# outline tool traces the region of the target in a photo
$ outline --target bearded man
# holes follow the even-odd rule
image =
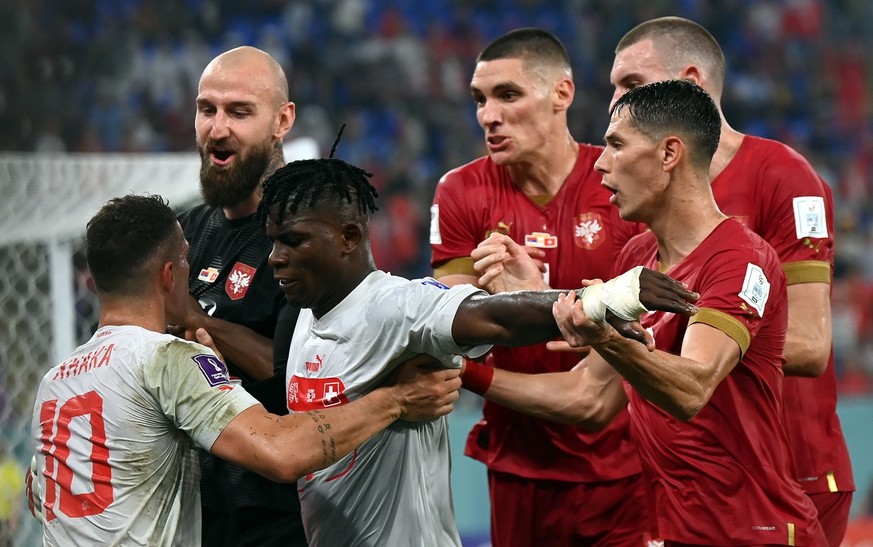
[[[204,203],[180,214],[179,221],[190,244],[188,259],[190,267],[189,283],[191,296],[185,321],[169,328],[172,333],[192,340],[198,327],[206,328],[225,358],[231,378],[235,378],[267,408],[278,413],[286,413],[282,385],[291,337],[299,309],[288,306],[267,262],[272,244],[253,217],[261,198],[261,182],[284,163],[282,141],[295,120],[295,104],[289,101],[288,83],[282,67],[267,53],[246,45],[220,54],[207,65],[199,81],[195,120],[196,141],[201,160],[200,183]],[[294,485],[281,485],[201,451],[201,497],[204,547],[256,545],[306,546]]]

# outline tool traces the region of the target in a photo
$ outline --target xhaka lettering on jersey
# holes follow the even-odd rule
[[[64,379],[84,373],[96,368],[108,366],[115,343],[112,344],[104,345],[82,356],[75,356],[63,362],[54,376],[51,380]]]

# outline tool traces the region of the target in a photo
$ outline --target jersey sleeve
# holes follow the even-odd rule
[[[472,220],[476,212],[469,210],[470,204],[465,195],[465,186],[463,176],[456,171],[452,171],[443,176],[436,188],[433,203],[431,208],[430,243],[432,252],[431,266],[440,271],[438,275],[457,274],[476,275],[470,255],[473,249],[484,239],[484,235],[475,230]]]
[[[834,206],[831,190],[804,158],[789,148],[784,147],[780,154],[773,154],[772,158],[764,167],[761,181],[772,191],[765,192],[766,197],[760,201],[766,205],[760,213],[762,220],[759,234],[777,251],[789,284],[816,282],[830,283],[834,256]]]
[[[404,344],[411,353],[416,354],[422,353],[431,355],[441,360],[447,367],[456,368],[460,366],[460,360],[454,356],[465,355],[472,358],[480,357],[491,349],[491,345],[469,346],[460,346],[455,343],[452,333],[452,328],[455,316],[461,303],[474,293],[488,294],[469,284],[458,285],[450,288],[432,278],[424,278],[410,281],[390,294],[391,302],[375,301],[373,313],[367,315],[368,320],[384,320],[386,324],[386,332],[398,332],[405,336]]]
[[[258,402],[240,386],[230,384],[226,367],[211,350],[202,345],[181,340],[174,340],[157,346],[151,361],[144,365],[144,381],[146,388],[155,398],[165,415],[201,447],[208,451],[220,434],[233,418]]]
[[[715,259],[706,262],[699,286],[695,288],[701,295],[697,303],[700,311],[689,320],[689,325],[696,323],[703,323],[720,330],[736,341],[743,355],[761,326],[762,319],[772,303],[770,300],[771,288],[777,273],[762,260],[736,249],[717,254]]]

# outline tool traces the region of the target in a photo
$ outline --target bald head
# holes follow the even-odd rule
[[[251,46],[240,46],[220,54],[209,63],[201,76],[200,83],[201,89],[205,79],[210,78],[244,80],[248,81],[252,86],[271,97],[277,106],[289,101],[288,82],[284,71],[279,63],[266,52]]]
[[[663,17],[644,22],[631,30],[621,39],[615,50],[617,54],[630,47],[646,41],[651,41],[659,62],[666,71],[674,74],[680,72],[689,65],[696,65],[704,74],[706,82],[704,86],[709,93],[715,97],[720,97],[723,89],[725,73],[725,61],[723,53],[718,43],[708,31],[693,21],[679,17]]]

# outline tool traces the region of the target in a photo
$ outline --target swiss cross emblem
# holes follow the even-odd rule
[[[345,394],[345,386],[341,379],[336,377],[324,378],[310,378],[293,375],[288,383],[287,403],[289,411],[300,412],[314,410],[346,404],[350,401]]]
[[[228,276],[225,285],[225,289],[226,293],[231,300],[238,300],[243,298],[251,284],[257,269],[240,262],[237,262]]]
[[[574,219],[574,241],[577,246],[587,250],[591,250],[595,249],[601,245],[605,238],[603,233],[604,225],[600,213],[594,212],[578,214]]]

